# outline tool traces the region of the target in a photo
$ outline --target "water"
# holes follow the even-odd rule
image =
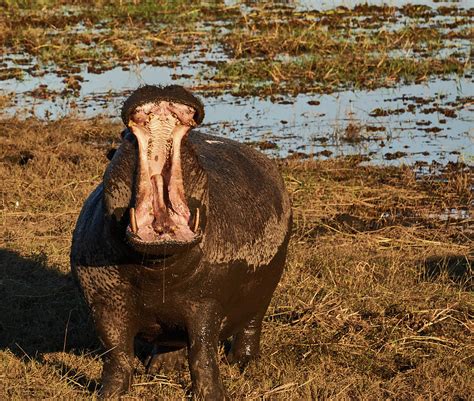
[[[383,88],[371,91],[344,91],[332,94],[314,95],[282,96],[276,99],[240,98],[227,94],[205,98],[206,116],[202,130],[247,142],[271,141],[278,147],[265,151],[279,157],[297,153],[322,157],[355,154],[368,155],[373,162],[391,164],[438,161],[444,163],[448,161],[472,161],[474,143],[473,118],[474,105],[471,100],[464,104],[458,101],[474,94],[474,84],[471,79],[454,77],[449,79],[435,79],[423,84],[402,85],[396,88]],[[51,73],[41,77],[29,77],[22,81],[13,80],[3,81],[1,86],[8,92],[14,93],[16,103],[4,109],[3,114],[12,114],[18,111],[41,118],[56,119],[73,112],[84,119],[100,114],[104,114],[119,118],[121,105],[128,94],[139,85],[160,83],[164,85],[176,83],[191,87],[198,83],[193,78],[199,70],[199,64],[173,67],[142,66],[128,71],[118,67],[100,74],[81,73],[84,80],[78,97],[58,95],[50,99],[39,99],[27,94],[33,89],[45,84],[49,90],[61,92],[64,86],[62,79]],[[447,111],[446,116],[438,110]],[[174,78],[184,74],[185,78]]]
[[[450,0],[452,1],[414,0],[407,1],[399,0],[296,0],[298,1],[291,0],[273,1],[274,4],[290,5],[305,10],[330,10],[342,6],[351,9],[358,5],[368,4],[369,5],[402,7],[407,4],[414,5],[421,5],[428,6],[432,8],[447,7],[454,7],[467,9],[473,6],[471,0]],[[228,0],[224,2],[229,5],[234,5],[240,3],[239,1]],[[250,1],[249,4],[262,4],[265,2],[257,1]]]
[[[286,156],[293,151],[313,155],[326,151],[332,152],[330,156],[354,154],[369,155],[372,161],[386,164],[413,163],[417,161],[471,161],[474,152],[473,103],[458,107],[447,106],[458,98],[474,93],[474,83],[469,80],[434,80],[426,84],[405,85],[395,89],[384,88],[372,91],[348,91],[319,96],[299,95],[295,98],[285,97],[280,103],[265,99],[253,99],[237,102],[230,97],[207,99],[208,115],[206,121],[212,132],[246,141],[271,141],[277,144],[279,148],[267,151],[280,156]],[[428,112],[435,102],[441,108],[455,109],[456,118],[450,118],[437,111]],[[390,114],[386,116],[371,116],[371,112],[377,109],[388,111],[396,110],[399,114]],[[416,98],[433,99],[424,105],[417,102]],[[404,152],[405,156],[389,160],[397,152]],[[356,132],[352,138],[350,127],[354,127]],[[310,105],[312,101],[318,101],[320,105]],[[434,133],[425,130],[434,128]]]
[[[11,104],[0,110],[2,115],[35,116],[42,119],[57,119],[72,113],[84,119],[103,114],[119,119],[121,104],[131,91],[144,84],[180,84],[193,89],[204,98],[206,117],[200,130],[246,142],[252,142],[274,156],[284,157],[293,155],[318,157],[322,158],[355,154],[367,156],[374,164],[393,164],[437,161],[444,164],[449,161],[474,162],[473,98],[474,84],[470,77],[433,79],[421,84],[402,85],[389,89],[345,91],[322,95],[277,96],[273,98],[235,97],[228,91],[216,96],[199,89],[210,83],[203,80],[202,73],[214,70],[207,61],[224,62],[229,58],[218,45],[207,48],[195,47],[193,51],[174,57],[162,58],[159,67],[144,63],[126,68],[120,66],[98,74],[88,72],[83,65],[77,75],[70,74],[79,86],[73,90],[55,70],[54,65],[43,69],[44,75],[36,77],[24,71],[23,79],[13,78],[0,82],[0,93],[11,98]],[[324,9],[342,5],[350,7],[363,2],[349,1],[300,1],[297,6],[311,9]],[[21,68],[25,71],[37,62],[34,58],[18,63],[24,55],[5,54],[3,60],[5,68]],[[443,2],[411,1],[410,4],[423,4],[433,7],[447,5]],[[369,1],[370,4],[387,4],[400,6],[407,3],[398,1]],[[465,41],[459,40],[451,44],[455,50],[461,48],[467,54]],[[469,7],[469,2],[461,1],[454,4],[458,7]]]

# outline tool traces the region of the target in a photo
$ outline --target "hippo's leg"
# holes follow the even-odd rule
[[[251,360],[256,358],[259,353],[262,324],[263,317],[265,312],[264,312],[257,315],[250,320],[242,330],[234,335],[231,348],[227,356],[228,363],[237,363],[241,369]]]
[[[188,362],[191,375],[193,395],[195,399],[204,400],[222,400],[226,399],[223,385],[220,378],[217,355],[218,349],[220,325],[222,320],[222,315],[219,308],[210,304],[200,305],[192,304],[189,308],[190,314],[187,319],[188,343]]]
[[[132,326],[124,308],[117,308],[117,305],[107,307],[103,304],[93,309],[93,313],[96,324],[96,331],[105,349],[103,370],[101,395],[105,398],[122,394],[128,391],[130,388],[132,376],[134,353],[134,338],[136,333],[132,330]]]
[[[182,348],[159,346],[155,346],[152,354],[149,359],[146,363],[146,369],[147,373],[152,374],[156,374],[160,373],[165,374],[169,373],[174,370],[184,367],[186,364],[186,348]]]

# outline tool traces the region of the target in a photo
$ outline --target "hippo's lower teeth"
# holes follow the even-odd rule
[[[200,215],[200,211],[198,207],[196,210],[195,220],[193,229],[194,233],[195,231],[196,233],[199,226]]]
[[[136,234],[138,230],[138,226],[136,218],[135,209],[134,207],[130,208],[130,223],[131,229],[134,234]]]

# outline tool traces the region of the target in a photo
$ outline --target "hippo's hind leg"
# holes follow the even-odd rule
[[[262,322],[265,311],[259,313],[249,320],[243,329],[233,336],[231,348],[227,356],[227,362],[238,364],[241,369],[248,364],[248,362],[254,359],[259,355],[260,345],[260,339],[262,326]]]
[[[187,318],[188,346],[188,362],[191,375],[193,395],[195,399],[204,400],[222,400],[226,399],[224,388],[220,377],[217,357],[221,320],[222,322],[222,313],[219,307],[212,302],[201,304],[196,304],[190,303],[188,310],[190,313]]]

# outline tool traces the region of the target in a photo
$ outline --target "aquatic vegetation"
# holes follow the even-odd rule
[[[455,40],[457,32],[462,39],[467,34],[462,30],[447,30],[444,23],[432,24],[427,19],[419,20],[422,16],[433,18],[440,14],[430,9],[430,17],[425,16],[426,8],[420,8],[417,12],[388,7],[357,7],[353,10],[341,9],[336,11],[299,13],[288,10],[282,12],[268,7],[243,16],[236,28],[226,34],[224,44],[232,57],[230,63],[218,65],[218,73],[212,78],[224,81],[228,79],[239,83],[237,90],[250,91],[255,94],[288,91],[298,93],[312,91],[321,92],[334,91],[342,87],[369,88],[392,85],[401,81],[408,82],[424,80],[433,75],[462,74],[470,68],[469,47],[465,42],[461,52],[447,51],[447,39]],[[456,20],[456,26],[465,26],[469,20],[466,15]],[[259,81],[267,82],[263,90],[255,84]]]
[[[0,42],[5,50],[3,59],[13,65],[1,67],[3,79],[18,76],[17,61],[7,54],[20,54],[37,63],[25,71],[34,74],[58,68],[65,72],[72,72],[79,66],[87,66],[88,71],[99,73],[114,67],[146,63],[167,62],[169,57],[217,46],[223,49],[224,59],[212,64],[202,63],[202,71],[198,76],[203,82],[218,81],[234,93],[268,94],[274,92],[310,92],[331,91],[341,87],[370,88],[393,85],[398,82],[426,80],[429,76],[454,73],[461,75],[470,69],[469,55],[472,32],[469,28],[471,11],[454,8],[432,8],[424,6],[405,6],[400,8],[385,6],[358,6],[351,10],[341,7],[334,10],[303,12],[295,8],[264,4],[249,8],[240,5],[228,6],[216,2],[189,4],[183,1],[167,2],[115,2],[105,1],[92,5],[87,2],[48,2],[8,1],[4,15],[0,18]]]

